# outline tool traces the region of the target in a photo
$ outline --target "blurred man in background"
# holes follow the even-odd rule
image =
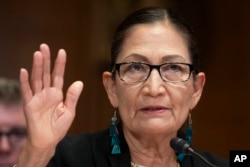
[[[0,167],[12,167],[12,165],[16,163],[20,151],[26,139],[27,132],[26,131],[26,124],[22,104],[22,99],[18,81],[10,79],[0,77]]]

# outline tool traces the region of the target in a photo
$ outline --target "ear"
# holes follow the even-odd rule
[[[205,73],[201,72],[197,74],[193,84],[194,90],[192,97],[192,103],[190,109],[192,109],[196,106],[200,99],[202,94],[203,88],[205,84]]]
[[[112,104],[115,109],[118,105],[117,95],[116,90],[116,86],[115,82],[112,78],[112,73],[111,73],[107,71],[106,70],[103,74],[103,84],[105,88],[107,94],[111,104]]]

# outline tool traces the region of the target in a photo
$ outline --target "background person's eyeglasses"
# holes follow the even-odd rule
[[[140,62],[125,62],[116,64],[115,65],[113,72],[118,71],[119,78],[123,81],[127,83],[134,83],[143,82],[147,80],[150,75],[152,70],[155,69],[158,71],[163,81],[168,82],[184,82],[188,80],[189,80],[192,71],[194,71],[193,65],[187,63],[173,62],[166,63],[159,65],[151,65],[146,63]]]
[[[0,143],[3,137],[7,137],[7,138],[9,142],[12,146],[19,146],[21,142],[22,143],[23,142],[27,135],[27,131],[26,128],[20,128],[16,127],[18,128],[13,128],[8,131],[6,131],[0,130]]]

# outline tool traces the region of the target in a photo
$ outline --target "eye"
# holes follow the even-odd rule
[[[170,64],[169,66],[169,70],[176,71],[177,72],[178,71],[182,71],[182,69],[181,65],[177,64]]]
[[[17,137],[20,138],[26,136],[27,132],[25,128],[15,128],[9,132],[9,135],[13,137]]]
[[[164,72],[172,72],[170,73],[182,72],[183,70],[183,65],[181,64],[167,64],[161,67],[163,68],[161,70]]]
[[[129,65],[128,63],[127,71],[130,72],[146,72],[147,70],[147,66],[145,64],[139,63],[130,63]]]

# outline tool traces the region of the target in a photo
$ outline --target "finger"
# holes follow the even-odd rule
[[[20,81],[20,85],[23,99],[24,103],[25,104],[26,104],[31,100],[32,96],[32,92],[30,86],[28,73],[26,69],[21,68],[20,71],[20,77],[19,75]]]
[[[42,55],[40,51],[36,51],[34,54],[33,58],[33,62],[31,74],[31,86],[33,93],[35,93],[41,91],[43,86],[42,80],[43,68],[43,59]]]
[[[66,62],[66,54],[65,50],[61,49],[60,49],[58,53],[57,57],[55,61],[55,64],[52,76],[52,86],[59,88],[57,89],[62,89],[63,87],[64,78],[64,74]]]
[[[43,87],[49,87],[51,83],[50,68],[50,51],[48,45],[44,44],[41,44],[40,46],[40,50],[43,57],[43,80],[42,78],[43,82]]]
[[[66,96],[65,103],[64,103],[70,111],[75,111],[76,105],[84,86],[82,82],[81,81],[77,81],[75,82],[68,88]]]

